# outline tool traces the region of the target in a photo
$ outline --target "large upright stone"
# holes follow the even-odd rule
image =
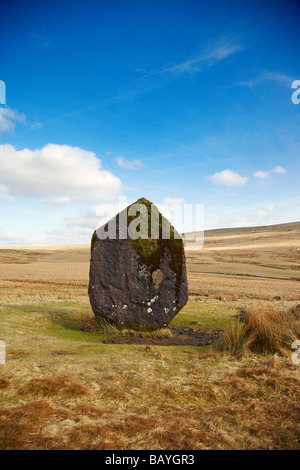
[[[136,202],[144,210],[137,213],[137,217],[132,215],[132,208],[137,206],[132,205],[117,215],[92,235],[89,292],[90,302],[95,316],[119,326],[126,326],[138,329],[149,329],[166,326],[188,301],[188,291],[185,256],[183,242],[179,235],[170,224],[148,200],[142,198]],[[162,227],[170,227],[170,239],[164,238],[166,232]],[[135,234],[134,228],[141,229],[137,239]]]

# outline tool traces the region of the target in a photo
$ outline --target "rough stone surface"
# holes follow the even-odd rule
[[[104,239],[97,238],[100,229],[92,236],[90,271],[89,293],[90,301],[95,316],[119,326],[129,327],[139,329],[149,329],[167,326],[172,319],[182,308],[188,300],[188,289],[184,248],[182,239],[174,239],[174,228],[171,229],[171,239],[167,240],[160,238],[156,240],[151,239],[151,220],[148,229],[149,236],[145,241],[140,238],[134,240],[130,238],[124,239],[119,239],[119,223],[121,212],[115,218],[117,239],[108,238]],[[150,215],[150,202],[143,198],[136,202],[145,204]]]

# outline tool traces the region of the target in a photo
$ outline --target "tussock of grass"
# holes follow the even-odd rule
[[[300,321],[300,304],[295,305],[297,306],[291,308],[291,313],[295,319],[296,321]]]
[[[2,380],[0,377],[0,389],[4,389],[9,387],[10,383],[10,381],[6,379],[2,378]]]
[[[19,393],[24,395],[49,397],[56,395],[63,395],[68,397],[82,395],[88,393],[88,388],[85,386],[77,383],[72,380],[66,376],[60,376],[53,379],[49,377],[43,378],[38,378],[32,379],[26,383],[19,389]]]
[[[249,348],[256,338],[255,334],[250,332],[248,326],[239,320],[233,322],[225,329],[224,334],[224,338],[230,353],[231,354],[236,357],[239,358],[243,357],[248,350],[249,352]]]
[[[86,313],[82,313],[80,318],[82,330],[89,333],[102,334],[118,334],[119,330],[116,326],[103,319],[97,318]]]
[[[292,342],[300,337],[300,305],[297,306],[287,311],[281,311],[271,306],[259,309],[251,309],[241,313],[237,321],[224,331],[224,338],[230,353],[237,357],[241,357],[249,349],[254,352],[263,353],[277,353],[284,354],[291,349]]]

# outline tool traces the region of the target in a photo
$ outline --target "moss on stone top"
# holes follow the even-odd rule
[[[139,199],[133,204],[143,204],[147,206],[149,208],[151,208],[152,203],[148,200],[145,198],[143,197]]]
[[[159,211],[158,208],[145,198],[140,198],[133,204],[143,204],[147,207],[148,225],[148,233],[145,238],[140,237],[136,239],[131,239],[134,248],[143,264],[149,267],[151,272],[157,270],[160,266],[166,250],[168,250],[170,255],[170,267],[176,275],[176,292],[178,293],[180,289],[182,274],[184,255],[184,247],[182,239],[175,238],[175,228],[170,223],[170,238],[166,239],[162,238],[162,230],[163,220],[167,221]],[[155,239],[151,239],[151,228],[153,223],[159,224],[153,229],[158,230],[159,238]],[[138,216],[128,216],[128,225]],[[153,211],[157,211],[153,221],[151,219],[151,206]],[[131,206],[126,209],[128,211]]]
[[[92,250],[97,238],[97,233],[96,229],[93,233],[91,241],[91,252]]]

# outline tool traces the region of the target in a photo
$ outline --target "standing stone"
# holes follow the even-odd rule
[[[136,202],[142,210],[137,212],[138,217],[132,216],[132,209],[138,206],[132,205],[117,215],[93,234],[91,248],[89,295],[91,306],[96,317],[120,326],[138,329],[150,329],[167,326],[174,316],[181,310],[188,300],[188,289],[184,248],[182,239],[171,225],[147,199],[143,198]],[[164,227],[169,227],[169,240],[164,237],[165,231]]]

